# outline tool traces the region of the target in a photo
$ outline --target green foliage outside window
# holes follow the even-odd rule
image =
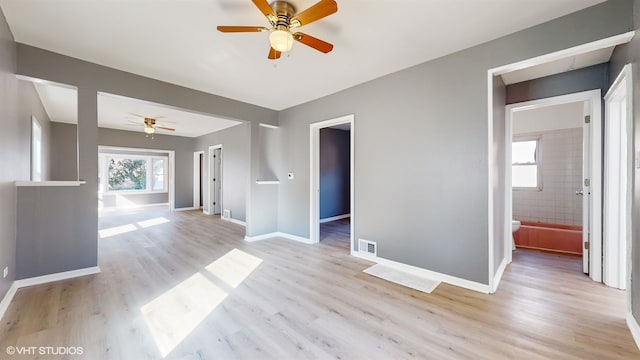
[[[146,190],[146,160],[116,159],[111,158],[109,161],[108,174],[109,190]]]

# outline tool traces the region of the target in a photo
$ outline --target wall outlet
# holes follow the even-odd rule
[[[8,275],[8,267],[5,267],[3,271],[3,278],[6,278]]]
[[[288,179],[292,180],[293,178],[294,180],[294,174],[293,172],[289,172],[287,175]]]

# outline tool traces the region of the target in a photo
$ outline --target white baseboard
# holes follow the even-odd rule
[[[251,242],[269,239],[271,238],[280,237],[300,242],[307,244],[312,244],[310,239],[282,232],[273,232],[265,234],[256,236],[245,236],[245,241]]]
[[[14,281],[0,303],[0,320],[2,319],[12,300],[15,295],[18,288],[17,287]]]
[[[36,285],[57,281],[62,280],[94,274],[100,273],[100,268],[96,266],[92,267],[74,270],[51,274],[29,278],[13,281],[17,288],[19,288]]]
[[[83,276],[100,273],[100,268],[97,266],[58,273],[23,279],[14,281],[3,299],[0,303],[0,320],[3,317],[18,289],[24,287],[36,285]]]
[[[480,283],[444,274],[429,270],[406,264],[360,252],[352,251],[351,254],[353,256],[388,266],[414,275],[460,287],[487,294],[490,293],[489,285]]]
[[[222,220],[237,224],[246,227],[246,222],[244,221],[239,220],[231,218],[227,218],[221,217]]]
[[[347,214],[346,214],[330,217],[327,218],[323,218],[319,220],[320,223],[324,223],[342,219],[351,217],[351,214],[349,213]]]
[[[501,263],[494,276],[492,285],[491,293],[495,293],[498,288],[500,282],[506,268],[507,264],[507,259],[505,258],[504,257]]]
[[[212,213],[206,210],[203,210],[203,213],[206,215],[212,215]]]
[[[177,212],[186,211],[197,210],[200,208],[196,207],[186,207],[182,208],[174,208],[173,211]]]
[[[637,347],[640,349],[640,326],[636,320],[631,312],[627,312],[626,321],[632,335]]]

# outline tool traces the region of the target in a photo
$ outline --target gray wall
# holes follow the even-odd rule
[[[496,67],[626,32],[632,29],[631,1],[615,0],[601,4],[508,36],[391,74],[323,98],[280,112],[280,125],[286,150],[281,153],[283,168],[296,172],[296,180],[280,183],[278,204],[279,231],[309,237],[309,124],[347,114],[355,114],[355,207],[352,211],[355,227],[355,239],[362,238],[378,242],[378,256],[488,285],[488,171],[487,70]],[[390,193],[381,207],[379,199],[380,193]],[[385,171],[381,172],[379,164],[385,164]],[[458,226],[463,219],[465,226]]]
[[[252,167],[249,182],[249,188],[254,201],[247,208],[247,235],[252,236],[275,232],[278,231],[278,221],[279,217],[278,208],[278,203],[279,185],[271,185],[257,184],[255,180],[280,180],[281,184],[286,181],[286,174],[282,174],[279,156],[281,150],[287,148],[287,146],[282,146],[281,129],[277,129],[267,128],[252,124],[252,144],[258,144],[251,147],[251,157],[257,161],[252,162]]]
[[[78,88],[78,156],[79,178],[86,181],[86,185],[62,190],[67,195],[65,206],[83,210],[60,222],[55,213],[37,212],[38,216],[33,219],[31,234],[43,237],[44,229],[57,234],[64,234],[69,227],[73,229],[73,238],[56,237],[54,241],[45,242],[44,237],[31,240],[44,244],[42,249],[22,248],[30,253],[17,255],[24,261],[25,268],[39,269],[37,251],[45,251],[72,244],[78,257],[51,259],[59,263],[49,265],[48,269],[72,270],[97,264],[98,201],[97,197],[98,181],[98,155],[97,96],[99,91],[172,106],[230,119],[277,124],[277,112],[272,110],[248,104],[94,64],[22,44],[17,45],[17,64],[14,57],[15,53],[9,39],[6,63],[6,72],[15,72],[15,66],[20,75],[72,85]],[[192,203],[191,181],[176,190],[176,207],[190,207]],[[52,209],[59,200],[56,191],[31,189],[38,192],[37,196],[42,208]],[[192,175],[192,154],[183,169],[176,169],[189,179]],[[29,203],[35,195],[25,190],[23,201]],[[109,143],[124,146],[130,142],[117,138]],[[252,208],[260,211],[260,203]],[[253,202],[249,192],[248,203]],[[176,164],[180,163],[180,158],[176,158]],[[252,126],[252,142],[254,130]]]
[[[51,180],[60,181],[74,181],[78,180],[77,155],[77,126],[74,124],[61,123],[57,122],[51,122],[51,137],[52,141],[51,150],[51,159],[52,163],[51,174]]]
[[[505,183],[506,167],[505,169],[506,147],[511,145],[506,143],[505,132],[506,123],[505,120],[505,113],[506,89],[501,77],[493,76],[493,117],[492,121],[493,129],[493,162],[494,166],[492,175],[493,201],[494,215],[493,219],[494,257],[494,272],[499,268],[504,257],[504,241],[511,237],[511,232],[505,234],[504,221],[506,209],[505,206],[505,197],[503,189],[508,185]]]
[[[42,103],[33,83],[28,81],[19,81],[20,95],[20,119],[28,124],[29,134],[28,143],[22,144],[27,146],[27,151],[31,154],[31,116],[34,116],[41,127],[42,141],[42,181],[52,180],[52,137],[51,122],[47,113],[42,104]]]
[[[195,139],[195,147],[194,151],[205,151],[204,172],[208,173],[209,169],[208,154],[208,147],[216,145],[222,145],[223,149],[222,158],[222,170],[223,174],[222,193],[222,200],[223,208],[231,210],[231,218],[245,222],[246,218],[246,204],[247,200],[246,196],[250,167],[250,132],[251,128],[249,123],[244,123],[229,128],[202,136]],[[203,181],[203,202],[207,202],[208,192],[208,185]]]
[[[175,171],[175,208],[193,207],[193,162],[194,138],[155,134],[153,139],[150,137],[146,137],[144,133],[103,128],[99,128],[98,133],[98,144],[102,146],[111,146],[144,149],[169,150],[175,151],[175,169],[170,171]],[[150,196],[132,196],[131,200],[141,204],[158,203],[158,194]],[[104,200],[110,203],[109,199]]]
[[[519,83],[513,84],[507,86],[507,104],[517,103],[532,100],[569,94],[588,90],[601,89],[603,97],[608,87],[609,77],[609,67],[608,63],[604,63],[598,65],[549,76]]]
[[[0,132],[0,142],[2,149],[0,153],[0,212],[0,275],[5,266],[10,270],[7,278],[0,277],[0,299],[4,298],[15,277],[16,227],[16,199],[17,189],[13,182],[17,180],[29,180],[30,172],[30,153],[28,149],[30,142],[30,128],[27,122],[21,118],[18,105],[20,97],[20,85],[14,74],[16,70],[16,51],[12,35],[0,9],[0,82],[2,86],[2,96],[0,96],[0,124],[3,128]]]
[[[351,213],[350,212],[350,131],[328,128],[322,128],[320,132],[320,217],[322,219]]]
[[[634,153],[640,150],[640,68],[639,64],[640,56],[640,35],[636,34],[633,39],[629,44],[616,48],[610,62],[610,81],[614,81],[617,76],[624,65],[628,63],[633,63],[633,93],[634,99],[633,103],[634,121]],[[633,200],[632,231],[632,272],[631,289],[628,290],[631,294],[633,316],[640,324],[640,170],[636,166],[633,175]],[[633,12],[635,26],[637,32],[640,27],[640,0],[635,0]]]
[[[84,216],[87,211],[86,207],[78,206],[72,199],[78,195],[78,189],[82,187],[20,187],[18,191],[17,224],[16,279],[21,279],[95,266],[97,265],[97,248],[90,246],[86,246],[86,228],[73,223]]]
[[[43,129],[44,179],[48,179],[50,166],[49,151],[50,143],[49,120],[32,83],[18,80],[15,76],[17,64],[16,46],[3,14],[0,10],[0,82],[2,86],[2,96],[0,96],[0,125],[2,129],[0,133],[0,162],[2,166],[0,172],[0,275],[4,268],[8,267],[8,278],[0,277],[0,299],[4,298],[9,288],[16,277],[16,233],[17,216],[16,209],[18,188],[14,185],[15,181],[30,181],[31,129],[31,114],[35,115]]]

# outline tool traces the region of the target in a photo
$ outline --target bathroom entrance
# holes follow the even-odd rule
[[[592,233],[599,228],[599,221],[592,218],[596,192],[592,190],[600,181],[594,177],[592,158],[599,163],[593,148],[600,148],[598,131],[593,130],[594,123],[599,122],[591,115],[597,110],[590,105],[599,95],[599,90],[591,94],[594,100],[584,100],[589,96],[588,92],[513,104],[507,107],[507,129],[511,153],[505,172],[510,173],[511,192],[510,201],[506,205],[507,212],[511,211],[513,241],[510,249],[530,249],[582,258],[582,271],[599,282],[598,263],[589,254],[595,257],[599,250],[591,246]]]

